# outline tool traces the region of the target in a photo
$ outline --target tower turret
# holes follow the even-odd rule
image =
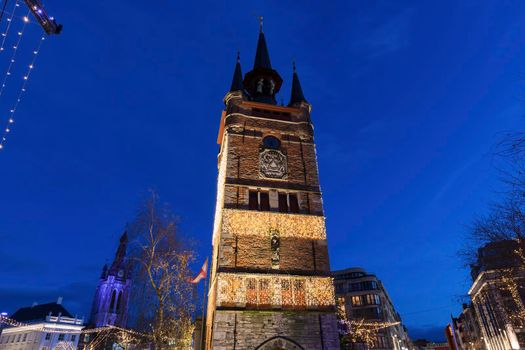
[[[291,106],[297,106],[301,104],[302,103],[308,103],[305,98],[302,89],[296,69],[296,66],[294,61],[293,64],[293,71],[292,84],[290,101],[288,105]]]
[[[237,59],[233,77],[230,89],[230,92],[242,91],[244,90],[243,79],[240,61],[240,53],[237,54]]]

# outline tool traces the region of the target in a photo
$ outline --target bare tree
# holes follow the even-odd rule
[[[167,206],[160,203],[156,193],[151,190],[151,195],[139,211],[134,222],[130,227],[130,261],[133,265],[133,286],[130,306],[132,322],[138,330],[151,334],[151,342],[155,350],[166,349],[191,349],[192,336],[194,328],[193,315],[195,308],[194,288],[189,281],[191,275],[190,264],[194,259],[194,252],[189,246],[189,242],[178,234],[177,227],[177,219]]]

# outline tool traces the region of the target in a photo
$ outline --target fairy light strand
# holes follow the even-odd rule
[[[16,10],[20,5],[18,0],[16,0],[15,4],[9,18],[7,18],[7,23],[5,31],[1,34],[2,38],[2,41],[0,45],[0,52],[3,52],[5,48],[6,39],[7,39],[15,14]]]
[[[120,327],[112,325],[94,328],[84,329],[76,331],[74,330],[59,329],[47,327],[44,325],[35,329],[36,331],[40,331],[48,333],[76,334],[80,333],[85,334],[97,333],[111,331],[117,331],[140,337],[151,337],[151,335]],[[32,326],[32,324],[20,322],[10,318],[6,316],[0,315],[0,324],[4,324],[13,327],[19,327]]]
[[[27,25],[28,21],[24,20],[23,19],[23,24],[21,30],[17,32],[18,37],[15,44],[12,46],[13,50],[12,54],[10,58],[8,67],[6,72],[1,86],[0,87],[0,96],[2,96],[3,92],[4,92],[7,85],[7,81],[9,76],[11,75],[11,71],[16,60],[15,60],[25,29]],[[29,15],[29,11],[27,15]]]
[[[19,92],[16,100],[13,106],[9,112],[9,117],[7,121],[6,125],[3,131],[2,137],[0,140],[0,151],[4,148],[7,138],[7,134],[11,132],[11,127],[15,120],[14,117],[19,105],[26,90],[27,84],[32,71],[33,71],[36,59],[40,51],[45,38],[43,35],[40,39],[36,49],[33,52],[33,57],[27,69],[26,73],[23,77],[23,82],[21,88]],[[1,97],[1,91],[0,94]]]

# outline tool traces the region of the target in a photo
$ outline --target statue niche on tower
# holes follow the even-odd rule
[[[279,269],[280,259],[280,236],[278,231],[274,229],[270,230],[271,236],[271,248],[272,254],[271,259],[272,265],[272,269]]]

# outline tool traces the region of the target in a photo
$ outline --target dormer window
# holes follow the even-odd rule
[[[263,140],[263,145],[265,148],[272,149],[279,149],[281,145],[281,143],[279,139],[273,136],[266,136]]]

